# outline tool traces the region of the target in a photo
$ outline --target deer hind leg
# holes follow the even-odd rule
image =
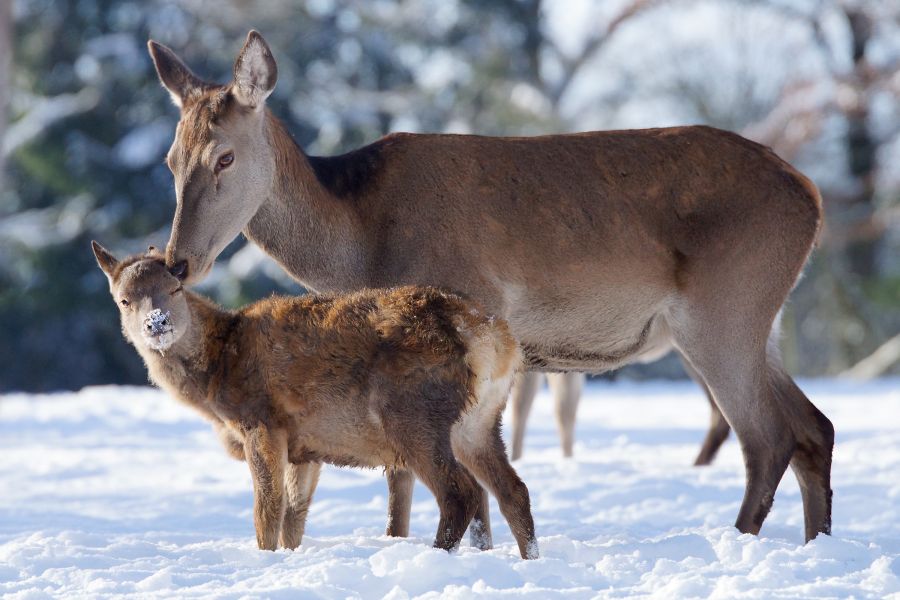
[[[742,449],[746,473],[746,484],[744,497],[735,525],[741,532],[758,534],[762,524],[771,507],[776,489],[785,471],[797,445],[790,426],[768,384],[764,337],[746,327],[729,326],[701,327],[704,318],[675,318],[680,324],[672,329],[678,347],[707,383],[718,406],[732,425]]]
[[[703,387],[710,407],[710,425],[700,450],[694,462],[694,466],[708,466],[713,462],[719,450],[730,434],[731,429],[726,419],[716,404],[708,387],[704,383]]]
[[[710,407],[710,425],[703,443],[694,463],[694,466],[706,466],[712,463],[720,448],[727,438],[730,432],[730,426],[722,413],[717,406],[710,390],[706,383],[700,375],[682,355],[678,354],[687,373],[704,391]]]
[[[740,218],[723,220],[726,213],[696,213],[697,219],[680,239],[684,246],[675,281],[677,290],[665,312],[677,348],[682,352],[709,387],[715,401],[736,434],[743,453],[747,479],[744,499],[735,525],[742,531],[757,534],[771,505],[776,488],[789,462],[801,481],[807,540],[830,529],[830,469],[833,438],[830,422],[816,410],[782,370],[772,334],[777,315],[793,287],[813,245],[821,219],[820,197],[810,182],[783,165],[769,197],[746,196],[735,199],[736,206],[754,206]]]
[[[547,375],[548,383],[554,395],[556,416],[557,423],[564,457],[573,457],[574,434],[577,410],[585,380],[584,373],[556,373]]]
[[[478,507],[469,527],[470,545],[480,550],[489,550],[493,548],[489,508],[489,498],[487,490],[482,487]]]
[[[517,460],[522,456],[527,420],[540,385],[542,373],[530,371],[520,373],[516,376],[510,397],[511,405],[511,417],[512,437],[511,460]]]
[[[779,401],[792,416],[791,420],[797,442],[797,448],[790,463],[800,486],[804,509],[806,541],[812,540],[820,533],[831,534],[832,491],[830,484],[831,465],[834,442],[834,429],[831,421],[811,403],[789,375],[784,372],[775,360],[770,367],[770,384]]]
[[[284,478],[286,505],[281,530],[280,541],[282,548],[295,549],[300,545],[305,529],[305,525],[309,509],[318,481],[322,465],[316,461],[307,463],[297,464],[288,463],[285,469]]]
[[[475,437],[458,435],[455,439],[454,449],[460,460],[497,499],[501,512],[508,523],[519,548],[521,557],[525,559],[538,558],[538,549],[528,489],[508,461],[500,432],[500,418],[498,414],[492,425],[482,436]]]
[[[770,340],[777,311],[783,302],[792,282],[784,277],[781,288],[775,287],[777,270],[769,268],[763,276],[756,272],[744,273],[732,263],[726,269],[710,267],[706,287],[699,285],[685,291],[685,296],[669,309],[669,319],[676,345],[707,384],[717,405],[736,433],[744,458],[747,480],[745,494],[736,525],[742,532],[757,533],[771,506],[776,488],[790,462],[800,481],[803,498],[807,541],[820,532],[830,532],[830,472],[833,431],[831,424],[806,398],[781,368],[774,339]],[[748,288],[742,281],[768,283]]]
[[[431,490],[437,501],[440,515],[434,546],[449,551],[457,548],[471,521],[479,508],[481,500],[481,488],[475,479],[455,458],[450,448],[449,440],[442,440],[429,449],[411,449],[409,453],[412,457],[408,462],[415,475]]]
[[[389,493],[388,522],[386,530],[386,535],[394,537],[408,537],[411,511],[411,506],[415,477],[410,471],[398,468],[390,468],[386,472]]]

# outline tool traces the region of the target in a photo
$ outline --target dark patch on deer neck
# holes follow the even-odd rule
[[[391,142],[382,139],[364,147],[352,151],[342,155],[330,157],[308,156],[307,158],[318,182],[333,195],[341,199],[358,198],[376,186],[379,172],[383,162],[384,147]]]

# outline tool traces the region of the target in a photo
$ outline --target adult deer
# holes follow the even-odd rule
[[[202,279],[225,246],[242,232],[306,286],[319,292],[422,283],[460,290],[508,321],[532,370],[597,372],[615,368],[674,344],[701,376],[740,441],[746,467],[746,490],[735,526],[743,532],[758,533],[788,463],[792,466],[801,486],[807,540],[830,530],[832,425],[785,373],[776,348],[773,324],[815,243],[822,215],[819,193],[810,181],[766,148],[731,133],[703,126],[513,138],[454,135],[393,134],[346,155],[328,158],[306,156],[264,104],[276,84],[277,68],[267,43],[252,30],[235,62],[232,82],[220,86],[200,80],[168,49],[151,41],[148,45],[161,80],[182,112],[168,161],[175,178],[177,206],[166,258],[171,271],[188,283]],[[411,477],[393,471],[389,533],[407,534]]]

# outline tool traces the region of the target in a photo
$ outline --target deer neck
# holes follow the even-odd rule
[[[271,195],[263,203],[244,231],[245,235],[276,260],[295,279],[313,291],[334,291],[350,289],[364,285],[365,253],[365,241],[354,201],[336,197],[320,184],[308,159],[278,119],[267,112],[264,130],[275,156],[276,172]]]
[[[186,331],[172,347],[163,352],[142,347],[141,351],[153,381],[163,389],[210,418],[214,418],[210,395],[211,388],[220,369],[220,363],[225,354],[224,349],[239,317],[232,313],[223,310],[204,297],[186,291],[191,314],[191,321]]]

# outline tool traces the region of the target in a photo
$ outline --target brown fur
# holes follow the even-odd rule
[[[153,381],[212,420],[231,455],[246,459],[253,477],[256,531],[260,549],[298,546],[321,462],[349,466],[409,469],[427,485],[438,499],[442,519],[434,545],[448,549],[455,547],[483,501],[479,480],[496,495],[525,559],[537,557],[527,490],[506,459],[498,425],[512,377],[521,366],[521,354],[504,321],[483,315],[457,295],[432,288],[409,287],[338,295],[267,298],[235,312],[222,310],[201,296],[182,290],[159,256],[134,257],[118,262],[98,244],[94,250],[121,310],[124,334],[144,358]],[[145,315],[157,310],[166,315],[166,325],[173,327],[171,343],[159,350]]]
[[[791,462],[803,486],[807,539],[830,530],[830,425],[783,371],[770,339],[774,322],[814,244],[823,214],[816,186],[766,148],[728,132],[702,126],[511,138],[423,134],[393,134],[353,154],[333,159],[309,159],[263,103],[275,86],[274,59],[260,35],[252,31],[235,65],[236,76],[229,86],[197,85],[185,92],[181,83],[189,78],[168,50],[150,43],[161,81],[183,106],[182,120],[172,148],[177,207],[166,255],[169,266],[182,269],[189,282],[203,278],[217,255],[242,231],[306,286],[323,292],[409,284],[427,284],[463,292],[506,321],[526,351],[529,363],[549,370],[597,372],[615,368],[674,345],[701,377],[741,443],[749,477],[736,527],[756,533],[784,471],[799,447],[804,451]],[[224,92],[235,99],[216,122],[186,119],[193,103],[211,103]],[[215,163],[223,151],[234,152],[233,165],[218,171]]]

